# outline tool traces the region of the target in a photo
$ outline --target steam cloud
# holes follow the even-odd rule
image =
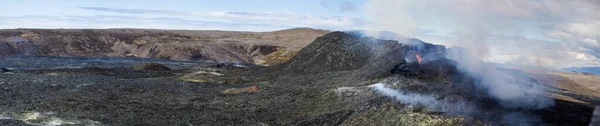
[[[430,22],[433,20],[441,24],[445,29],[438,30],[448,30],[456,38],[456,42],[451,43],[461,48],[449,48],[446,58],[457,62],[457,66],[461,71],[478,79],[475,85],[480,92],[484,92],[498,101],[505,107],[510,108],[533,109],[540,109],[548,107],[554,104],[553,100],[544,95],[545,89],[541,84],[529,81],[527,76],[506,71],[500,70],[494,65],[482,62],[490,57],[491,49],[488,45],[488,39],[496,33],[511,32],[519,32],[518,24],[507,19],[521,17],[513,17],[513,15],[519,16],[531,14],[525,10],[519,10],[524,13],[511,13],[503,11],[506,9],[510,10],[516,8],[488,8],[487,3],[482,1],[437,1],[433,2],[429,1],[411,0],[371,0],[366,3],[365,8],[367,14],[374,23],[371,29],[380,30],[385,30],[394,32],[409,36],[418,36],[421,29],[428,29],[422,22]],[[456,5],[458,3],[469,4],[469,6]],[[503,5],[508,3],[502,2],[497,3]]]
[[[369,86],[376,92],[384,96],[389,97],[395,100],[404,104],[416,107],[425,107],[428,111],[439,112],[443,112],[447,114],[454,115],[470,115],[484,121],[495,122],[499,122],[505,125],[522,125],[543,124],[540,118],[534,115],[531,115],[519,112],[502,112],[495,114],[490,115],[484,113],[490,113],[479,108],[473,103],[463,99],[449,99],[445,98],[441,99],[437,99],[434,95],[413,93],[405,91],[398,89],[389,88],[383,83],[378,83]]]
[[[468,102],[463,100],[453,101],[445,100],[438,100],[433,96],[425,94],[421,94],[411,93],[400,90],[385,87],[385,84],[381,83],[377,83],[370,86],[373,90],[385,96],[393,98],[393,99],[412,106],[422,106],[426,108],[430,111],[448,112],[458,114],[469,114],[473,111],[477,110],[475,106]]]
[[[480,90],[486,92],[486,93],[499,101],[505,107],[511,108],[534,109],[542,109],[554,105],[554,101],[545,95],[546,89],[542,84],[530,81],[528,76],[526,74],[522,74],[499,70],[497,67],[491,64],[487,64],[477,59],[470,53],[464,50],[454,48],[448,50],[447,58],[457,62],[457,68],[461,69],[463,72],[481,80],[474,83]]]
[[[446,0],[442,1],[426,0],[368,0],[363,9],[368,19],[372,24],[366,29],[380,31],[391,31],[411,37],[416,37],[431,42],[448,46],[461,46],[473,53],[473,55],[482,60],[503,63],[508,63],[554,67],[589,66],[597,66],[600,62],[600,22],[600,2],[596,0],[575,0],[571,1],[557,0],[501,0],[497,1],[477,0]]]

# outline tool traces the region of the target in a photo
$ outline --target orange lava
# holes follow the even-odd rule
[[[258,86],[252,86],[245,88],[249,91],[256,91],[260,90]]]
[[[422,59],[422,54],[417,53],[415,56],[418,61],[419,65],[421,63]]]
[[[240,88],[232,88],[222,91],[223,94],[236,94],[250,92],[258,91],[260,90],[258,86],[248,86],[250,87]]]
[[[244,92],[252,92],[260,90],[258,86],[248,86],[250,87],[242,88],[239,89],[235,92],[241,92],[239,93]]]

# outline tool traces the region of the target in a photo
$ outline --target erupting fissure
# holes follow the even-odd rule
[[[421,63],[422,59],[422,54],[418,53],[415,55],[415,56],[419,64]]]

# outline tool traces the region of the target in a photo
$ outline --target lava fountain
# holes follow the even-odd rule
[[[422,59],[422,54],[418,53],[415,55],[415,57],[418,61],[419,65],[421,63]]]

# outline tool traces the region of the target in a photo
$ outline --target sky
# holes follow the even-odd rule
[[[220,30],[251,31],[270,31],[298,27],[307,27],[332,30],[359,30],[390,31],[410,37],[418,38],[430,43],[446,45],[448,47],[463,47],[468,49],[483,61],[559,68],[566,67],[600,66],[600,0],[446,0],[442,1],[438,0],[167,0],[0,0],[0,29],[27,28],[140,28],[163,29]]]

